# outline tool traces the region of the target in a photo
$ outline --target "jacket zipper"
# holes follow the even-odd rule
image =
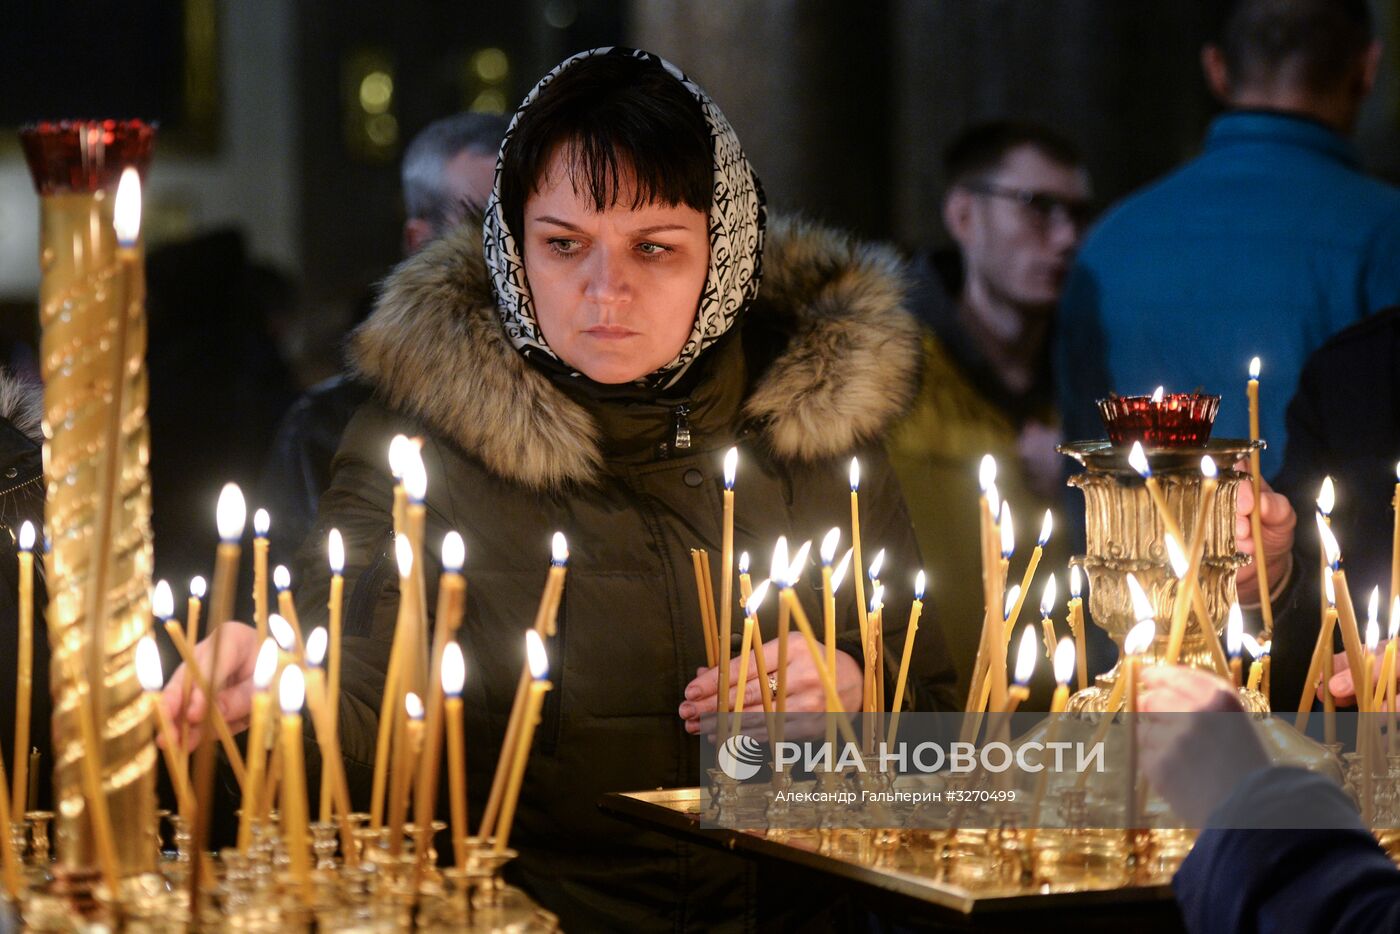
[[[689,450],[691,446],[691,433],[688,419],[689,409],[687,405],[681,404],[674,407],[673,411],[674,419],[674,432],[673,449],[677,451]]]

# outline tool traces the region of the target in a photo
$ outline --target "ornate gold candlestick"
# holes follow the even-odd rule
[[[1060,450],[1083,464],[1086,470],[1069,481],[1086,496],[1086,554],[1078,560],[1090,581],[1089,608],[1093,619],[1121,648],[1124,636],[1136,621],[1127,585],[1127,574],[1133,574],[1146,591],[1158,619],[1170,619],[1179,587],[1165,545],[1166,528],[1143,479],[1127,462],[1127,450],[1105,441],[1065,444]],[[1229,606],[1236,599],[1235,572],[1251,559],[1237,551],[1234,532],[1237,489],[1249,476],[1221,466],[1217,493],[1206,519],[1199,585],[1215,633],[1221,632]],[[1185,536],[1193,537],[1202,495],[1201,457],[1208,453],[1220,465],[1230,465],[1247,455],[1252,445],[1247,441],[1214,440],[1202,447],[1149,450],[1153,476],[1175,521]],[[1103,712],[1119,670],[1115,667],[1069,699],[1068,712]],[[1194,616],[1182,646],[1181,663],[1212,670],[1211,652]],[[1147,660],[1155,662],[1167,647],[1168,631],[1162,626]],[[1243,697],[1248,708],[1260,712],[1268,710],[1263,696],[1251,691]]]
[[[155,750],[151,721],[134,668],[134,649],[149,622],[151,552],[147,383],[144,362],[146,339],[139,244],[120,248],[113,227],[114,190],[123,167],[145,170],[155,131],[140,121],[40,124],[21,131],[25,153],[41,199],[41,365],[45,386],[44,417],[47,500],[49,606],[46,617],[53,658],[56,842],[60,867],[74,872],[95,864],[95,843],[83,790],[84,757],[96,757],[122,875],[148,871],[155,864],[147,833],[154,819]],[[91,704],[97,749],[84,749],[77,717],[81,703]]]

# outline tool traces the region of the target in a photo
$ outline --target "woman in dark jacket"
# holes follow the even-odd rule
[[[848,461],[860,456],[863,540],[868,553],[887,548],[886,659],[899,659],[918,554],[908,515],[879,440],[915,390],[918,328],[905,311],[898,263],[891,253],[809,225],[766,221],[761,189],[726,120],[704,93],[672,66],[644,52],[602,48],[567,60],[532,91],[511,123],[483,230],[467,225],[403,263],[385,284],[377,310],[355,335],[352,362],[375,395],[355,415],[341,446],[299,585],[299,610],[306,629],[324,620],[327,589],[323,536],[333,526],[345,536],[348,559],[341,724],[344,754],[359,803],[368,791],[380,702],[398,602],[386,453],[393,434],[421,435],[428,477],[425,569],[433,607],[443,534],[455,529],[466,539],[470,600],[461,636],[468,660],[467,723],[472,813],[479,816],[501,741],[555,530],[566,533],[572,554],[556,637],[549,646],[551,681],[512,837],[518,879],[570,929],[697,929],[756,921],[751,871],[737,859],[610,820],[595,807],[604,792],[698,783],[698,723],[715,699],[701,677],[705,656],[689,549],[720,550],[722,456],[732,444],[741,450],[734,538],[764,567],[776,536],[814,540],[834,525],[849,531]],[[915,705],[952,705],[951,678],[941,631],[923,626],[915,646]],[[840,600],[839,686],[849,710],[860,702],[861,664],[854,603],[848,586]],[[222,649],[234,718],[246,709],[250,632],[239,626]],[[790,657],[791,711],[825,709],[806,649],[794,642]],[[816,595],[803,591],[810,615],[820,612]]]

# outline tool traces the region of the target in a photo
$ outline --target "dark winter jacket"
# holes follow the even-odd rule
[[[454,528],[466,539],[469,597],[461,641],[468,661],[466,700],[470,798],[473,817],[481,812],[523,658],[523,640],[544,583],[551,532],[565,532],[571,551],[567,585],[550,653],[550,691],[533,747],[511,843],[522,850],[516,877],[571,930],[700,930],[757,920],[750,870],[740,860],[608,819],[595,806],[604,792],[698,784],[700,748],[677,715],[685,686],[706,662],[689,549],[706,548],[718,573],[723,452],[740,446],[734,547],[752,553],[758,578],[780,533],[799,543],[841,525],[849,542],[848,460],[862,458],[862,531],[866,555],[886,547],[886,661],[899,660],[918,553],[907,510],[879,441],[915,392],[919,328],[904,310],[900,267],[892,254],[807,225],[774,223],[769,228],[761,293],[739,326],[704,354],[681,387],[664,392],[604,386],[535,369],[508,343],[495,310],[477,231],[465,227],[403,263],[387,283],[379,307],[354,338],[351,362],[376,395],[355,414],[342,443],[314,534],[303,553],[299,603],[304,628],[324,620],[327,589],[323,533],[334,525],[345,535],[348,557],[341,726],[345,756],[358,803],[367,798],[379,706],[399,596],[390,538],[391,482],[385,452],[394,433],[421,434],[428,477],[426,555],[429,608],[435,605],[442,536]],[[914,658],[916,706],[953,705],[953,677],[937,624],[920,626]],[[838,605],[842,648],[859,658],[853,590],[845,587]],[[803,589],[810,615],[819,612],[815,594]],[[765,640],[774,637],[774,616],[763,619]]]

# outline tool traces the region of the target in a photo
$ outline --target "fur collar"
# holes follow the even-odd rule
[[[391,408],[410,414],[482,461],[491,472],[532,489],[553,490],[572,483],[593,484],[602,470],[603,459],[593,418],[513,349],[498,320],[488,273],[483,263],[480,230],[468,223],[405,261],[384,282],[375,312],[353,335],[349,364]],[[749,316],[788,336],[788,344],[759,376],[744,406],[744,415],[758,423],[776,458],[792,462],[810,462],[844,453],[878,436],[907,406],[917,387],[919,326],[903,307],[905,286],[901,262],[889,248],[859,243],[843,234],[798,220],[769,221],[762,286]]]

